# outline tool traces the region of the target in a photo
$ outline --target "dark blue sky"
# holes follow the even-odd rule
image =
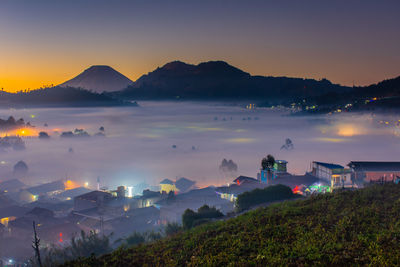
[[[216,1],[164,1],[72,0],[67,1],[41,0],[1,0],[0,6],[0,87],[10,90],[33,88],[46,84],[63,82],[91,65],[98,64],[110,65],[134,80],[143,74],[169,61],[178,59],[190,63],[212,60],[224,60],[252,74],[320,78],[326,77],[334,82],[346,84],[367,84],[400,75],[400,1],[322,1]]]

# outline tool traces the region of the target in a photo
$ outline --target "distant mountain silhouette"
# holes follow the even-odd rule
[[[62,106],[75,107],[98,106],[114,106],[126,104],[135,105],[117,100],[104,94],[95,93],[84,89],[68,87],[61,87],[57,86],[55,87],[46,88],[25,92],[11,93],[0,91],[0,107],[19,107],[40,106],[57,107]]]
[[[304,97],[320,95],[329,92],[345,92],[351,88],[334,84],[325,79],[320,80],[282,77],[275,77],[253,76],[223,61],[211,61],[194,65],[178,61],[173,61],[141,77],[131,85],[119,92],[112,93],[115,97],[133,99],[173,99],[177,98],[186,99],[218,100],[219,99],[283,99]]]
[[[367,97],[392,97],[396,96],[396,97],[400,96],[400,76],[397,77],[392,79],[390,79],[384,80],[376,84],[374,84],[364,87],[355,87],[354,91],[356,96]]]
[[[308,102],[322,106],[330,106],[335,107],[338,105],[343,105],[348,103],[352,103],[354,107],[352,108],[362,108],[375,106],[388,107],[393,107],[400,104],[400,76],[395,78],[382,81],[378,83],[367,86],[359,87],[353,87],[350,91],[344,92],[331,92],[327,93],[314,97],[309,97]],[[376,98],[378,99],[371,102],[365,103],[364,99],[365,100]]]
[[[125,88],[133,83],[130,79],[120,73],[112,68],[108,66],[100,65],[92,66],[74,78],[63,83],[58,86],[63,87],[70,87],[81,88],[94,91],[100,93],[106,91],[106,92],[117,91]]]

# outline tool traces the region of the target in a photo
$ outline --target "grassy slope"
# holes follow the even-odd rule
[[[198,227],[192,230],[151,244],[125,249],[121,249],[97,259],[87,259],[66,264],[66,266],[98,266],[191,265],[237,266],[244,265],[333,265],[340,266],[353,264],[400,265],[400,184],[371,187],[356,191],[350,191],[321,195],[303,200],[287,202],[256,210],[227,221],[221,221]]]

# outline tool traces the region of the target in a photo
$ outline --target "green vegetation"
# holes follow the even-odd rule
[[[111,252],[112,250],[110,239],[110,236],[103,236],[99,235],[92,231],[88,234],[81,230],[81,235],[74,237],[70,240],[70,245],[64,248],[60,247],[53,247],[44,249],[39,252],[44,256],[43,266],[58,266],[59,264],[69,260],[85,257],[96,256]]]
[[[272,155],[268,154],[270,155],[267,155],[267,157],[263,158],[261,162],[261,166],[263,170],[267,170],[270,171],[273,167],[275,163],[275,159]]]
[[[388,184],[386,185],[377,185],[364,189],[352,191],[341,191],[325,194],[314,195],[306,199],[281,203],[258,209],[232,219],[206,224],[155,242],[126,249],[119,249],[108,255],[69,262],[65,266],[189,266],[223,266],[227,265],[236,266],[252,265],[265,266],[292,266],[297,265],[342,266],[355,265],[390,266],[400,265],[400,185]]]
[[[165,227],[164,232],[166,236],[169,236],[174,235],[182,231],[183,229],[183,227],[177,223],[175,222],[170,223],[169,221]]]
[[[293,193],[290,187],[283,185],[279,185],[270,186],[263,189],[256,189],[240,194],[237,199],[236,204],[237,211],[243,211],[260,204],[276,201],[291,199],[298,197],[297,195]]]
[[[185,229],[189,229],[193,227],[210,221],[210,220],[218,218],[223,217],[223,214],[218,210],[214,207],[211,208],[207,205],[203,205],[205,206],[200,207],[197,212],[195,212],[191,209],[187,209],[182,216],[182,221],[184,230]]]

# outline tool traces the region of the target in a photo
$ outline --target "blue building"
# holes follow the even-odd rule
[[[287,164],[288,162],[284,160],[276,160],[274,166],[270,171],[262,169],[261,168],[260,173],[257,174],[257,178],[260,182],[269,184],[269,182],[274,180],[279,176],[288,174],[287,171]]]

